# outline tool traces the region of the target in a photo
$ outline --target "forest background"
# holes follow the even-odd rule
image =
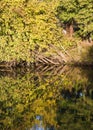
[[[81,64],[93,64],[92,55],[93,57],[93,1],[91,0],[57,0],[5,0],[1,0],[0,3],[0,63],[3,64],[10,66],[15,66],[21,64],[25,64],[29,66],[33,63],[50,64],[65,64],[69,63],[71,64],[76,63]]]

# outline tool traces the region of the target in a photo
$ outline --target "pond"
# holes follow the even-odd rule
[[[80,68],[76,67],[62,66],[55,67],[57,66],[53,66],[47,67],[49,66],[35,68],[34,65],[30,70],[26,69],[19,68],[15,70],[10,70],[0,69],[0,130],[86,130],[93,130],[93,68],[87,67]]]

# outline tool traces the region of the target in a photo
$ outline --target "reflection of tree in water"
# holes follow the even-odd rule
[[[86,87],[86,96],[91,97],[92,100],[93,98],[93,67],[82,67],[81,72],[82,70],[82,74],[85,75],[83,76],[87,78],[88,84]]]
[[[32,130],[55,130],[54,126],[48,126],[47,124],[46,128],[44,128],[43,123],[43,121],[42,116],[38,115],[37,114],[36,119],[40,121],[39,122],[38,124],[33,124],[35,125],[31,128],[29,129]]]
[[[56,106],[55,99],[57,94],[55,88],[54,89],[53,93],[52,91],[52,87],[48,85],[48,82],[44,80],[43,79],[42,83],[40,78],[37,78],[36,82],[40,82],[40,85],[36,86],[36,84],[34,84],[35,80],[35,78],[33,79],[34,75],[35,77],[37,76],[32,73],[27,73],[23,76],[17,75],[17,77],[12,78],[10,74],[10,78],[9,75],[4,77],[1,77],[0,80],[0,88],[1,92],[0,99],[0,130],[17,130],[15,129],[20,130],[20,129],[25,130],[26,127],[30,128],[29,129],[34,126],[37,122],[36,118],[35,118],[38,114],[44,117],[43,121],[44,123],[44,127],[45,129],[47,123],[49,127],[52,130],[52,123],[55,127],[56,123],[56,122],[54,119],[56,115],[55,110],[56,112]]]
[[[81,130],[88,129],[92,130],[93,128],[92,121],[93,123],[93,100],[92,95],[89,94],[93,89],[93,84],[92,79],[90,83],[90,81],[83,72],[81,68],[79,70],[75,68],[76,69],[71,72],[75,75],[70,74],[68,80],[68,85],[66,82],[66,86],[64,86],[62,90],[61,89],[61,94],[62,96],[59,102],[58,103],[58,111],[56,112],[60,113],[58,115],[59,129],[60,130],[70,129],[69,130],[75,129],[77,130],[77,129]],[[70,85],[73,86],[71,89]],[[70,83],[71,78],[72,80]],[[89,73],[91,73],[90,71]],[[63,84],[65,85],[65,83]],[[90,93],[92,94],[92,92]],[[68,86],[70,87],[67,87]],[[63,116],[60,116],[61,115]]]
[[[34,71],[32,70],[29,72],[24,73],[24,71],[18,73],[18,71],[13,78],[11,73],[9,76],[9,73],[5,75],[0,77],[0,88],[1,92],[0,99],[0,130],[21,130],[19,129],[25,130],[27,127],[27,130],[34,129],[54,130],[54,128],[57,130],[64,130],[69,128],[69,130],[76,129],[76,126],[79,130],[83,130],[85,127],[90,129],[91,130],[93,126],[92,127],[93,115],[93,101],[86,91],[87,86],[91,85],[86,76],[82,74],[81,70],[77,68],[70,68],[66,66],[60,66],[56,68],[56,65],[54,70],[45,66],[45,68],[36,68]],[[37,115],[41,116],[40,120],[36,120]],[[41,126],[38,126],[41,120]]]
[[[75,88],[72,88],[72,90],[70,92],[69,89],[65,90],[66,89],[62,89],[62,93],[61,91],[62,96],[64,99],[68,99],[69,100],[74,98],[75,100],[79,98],[84,96],[84,92],[83,94],[82,89],[80,89],[76,91]]]

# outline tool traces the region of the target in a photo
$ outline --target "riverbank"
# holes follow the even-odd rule
[[[93,43],[81,42],[80,42],[75,46],[70,47],[72,48],[65,49],[62,45],[61,47],[52,45],[50,44],[46,50],[44,51],[40,51],[40,52],[37,50],[31,51],[30,57],[31,57],[30,62],[28,62],[25,60],[21,60],[21,59],[18,61],[14,60],[8,61],[4,61],[0,62],[0,68],[8,68],[25,67],[30,68],[32,66],[50,66],[54,65],[56,66],[63,65],[80,66],[93,66]],[[32,59],[34,60],[31,61],[31,59]]]

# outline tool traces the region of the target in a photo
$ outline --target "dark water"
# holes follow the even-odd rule
[[[54,67],[55,66],[49,67],[44,67],[33,68],[30,70],[23,69],[11,70],[7,70],[1,69],[0,72],[0,130],[93,130],[93,68],[85,67],[87,68],[74,68],[66,66]]]

